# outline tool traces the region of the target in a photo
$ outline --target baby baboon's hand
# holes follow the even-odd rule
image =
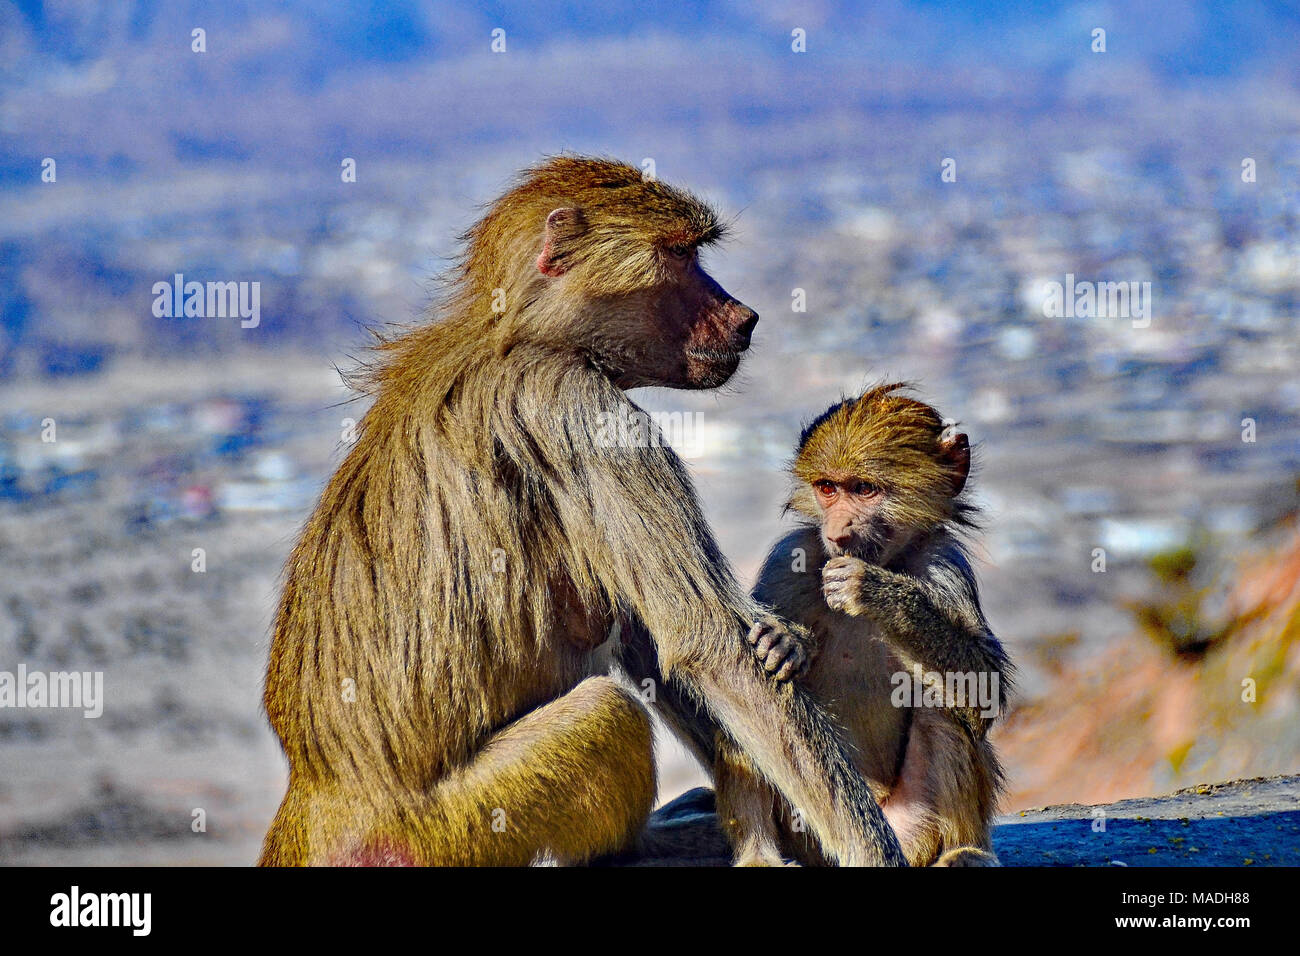
[[[807,644],[806,634],[792,625],[773,617],[762,617],[754,623],[747,636],[747,640],[766,671],[778,681],[784,682],[799,676],[806,670],[811,658]]]
[[[864,590],[870,578],[872,567],[856,557],[842,555],[829,560],[823,568],[823,595],[830,608],[855,616],[864,613],[866,605]]]

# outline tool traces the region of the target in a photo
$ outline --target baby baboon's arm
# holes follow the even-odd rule
[[[883,636],[907,662],[920,664],[925,672],[1006,674],[1009,668],[1007,655],[988,627],[981,609],[973,573],[963,557],[954,552],[934,561],[923,578],[894,572],[846,555],[830,559],[823,571],[823,591],[828,606],[851,616],[863,617],[875,623]],[[999,708],[1005,703],[1006,677],[999,680]]]

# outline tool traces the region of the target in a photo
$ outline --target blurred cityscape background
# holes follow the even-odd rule
[[[419,322],[460,234],[517,169],[561,149],[617,156],[703,194],[734,219],[733,238],[707,262],[719,282],[762,314],[753,352],[732,387],[715,396],[644,390],[635,397],[651,409],[700,413],[685,452],[723,547],[747,582],[782,527],[783,469],[802,421],[874,379],[906,377],[977,441],[976,490],[989,518],[979,563],[988,616],[1022,668],[1017,707],[999,733],[1011,775],[1007,811],[1050,802],[1095,802],[1235,777],[1300,771],[1300,553],[1295,522],[1300,461],[1300,15],[1290,3],[880,1],[601,3],[308,2],[0,1],[0,669],[104,671],[105,713],[0,708],[0,863],[251,863],[283,789],[285,768],[260,709],[260,684],[281,563],[361,412],[337,375],[365,349],[367,326]],[[153,285],[185,280],[260,283],[260,319],[156,317]],[[1151,319],[1045,315],[1045,291],[1067,279],[1151,284]],[[704,779],[667,739],[661,751],[662,799]]]

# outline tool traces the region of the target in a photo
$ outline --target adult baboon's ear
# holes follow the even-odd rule
[[[954,497],[962,491],[968,479],[971,461],[971,453],[967,434],[959,432],[952,432],[944,435],[940,442],[940,455],[951,477],[951,493]]]
[[[585,222],[581,210],[576,207],[561,207],[553,210],[546,219],[543,249],[537,259],[537,268],[542,274],[553,277],[563,275],[572,265],[570,258],[572,251],[571,242],[585,231]]]

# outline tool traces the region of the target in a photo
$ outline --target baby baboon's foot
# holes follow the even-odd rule
[[[780,854],[773,850],[757,850],[739,854],[733,864],[738,867],[769,867],[800,866],[797,862],[784,859]]]
[[[959,867],[998,867],[1002,865],[996,856],[990,852],[974,847],[966,846],[952,849],[943,853],[932,866]]]

